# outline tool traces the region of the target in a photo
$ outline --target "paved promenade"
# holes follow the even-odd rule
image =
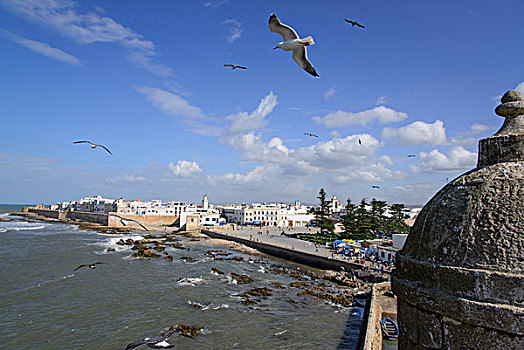
[[[360,262],[346,257],[342,254],[335,254],[333,250],[328,248],[324,245],[305,241],[289,237],[282,235],[282,231],[288,234],[295,233],[318,233],[319,228],[294,228],[272,227],[256,227],[242,226],[234,230],[222,231],[213,231],[221,234],[260,243],[318,256],[364,267]],[[370,262],[366,262],[366,266],[370,266]]]

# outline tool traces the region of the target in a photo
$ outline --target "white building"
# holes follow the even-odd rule
[[[288,206],[280,203],[267,204],[269,203],[254,203],[250,205],[242,204],[241,205],[227,206],[222,209],[225,216],[228,222],[243,225],[257,225],[268,226],[291,227],[305,227],[310,221],[314,219],[314,215],[307,213],[308,208],[301,205],[298,201]]]

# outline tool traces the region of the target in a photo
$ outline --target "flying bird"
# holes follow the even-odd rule
[[[317,137],[318,139],[318,135],[310,133],[305,133],[303,134],[309,136],[313,137]]]
[[[355,21],[351,21],[351,20],[346,19],[344,20],[352,25],[352,27],[356,25],[357,26],[361,28],[365,28],[365,26],[364,26],[359,23]]]
[[[362,144],[362,142],[360,138],[358,141],[361,146]]]
[[[144,340],[130,343],[126,346],[125,350],[131,350],[136,348],[142,345],[145,345],[150,348],[155,349],[164,349],[173,348],[175,345],[168,343],[167,340],[175,333],[191,338],[191,336],[180,331],[178,327],[176,328],[172,326],[164,329],[157,337],[151,338],[144,338]]]
[[[410,154],[409,153],[408,158],[415,157],[417,156],[414,154]]]
[[[370,187],[375,188],[380,188],[380,187],[376,185],[373,185]]]
[[[293,51],[292,57],[298,65],[310,74],[316,77],[320,77],[307,57],[306,46],[313,45],[314,41],[311,36],[301,39],[299,37],[295,30],[289,26],[282,24],[277,16],[273,12],[269,18],[269,22],[268,24],[270,31],[280,34],[282,36],[284,41],[277,44],[274,49],[280,48],[286,51]]]
[[[127,226],[128,221],[129,222],[133,222],[137,224],[142,227],[145,231],[149,231],[146,227],[139,222],[135,220],[131,219],[124,218],[120,216],[113,214],[109,214],[109,216],[113,216],[119,218],[123,226]]]
[[[91,269],[95,269],[95,265],[102,264],[106,264],[102,262],[95,262],[97,263],[89,264],[83,264],[79,266],[75,269],[74,268],[73,272],[83,267],[89,267]]]
[[[246,69],[248,68],[243,66],[232,64],[224,64],[225,67],[231,67],[232,69],[233,70],[238,68],[241,69]]]
[[[96,144],[90,141],[75,141],[74,144],[85,143],[89,143],[92,149],[96,148],[98,146],[103,148],[104,149],[110,154],[112,154],[110,150],[106,147],[105,146],[100,144]]]

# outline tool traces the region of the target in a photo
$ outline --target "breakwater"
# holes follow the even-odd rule
[[[179,216],[167,215],[138,215],[130,214],[108,213],[109,214],[101,213],[84,212],[82,211],[56,210],[33,207],[25,207],[23,211],[26,212],[36,214],[44,217],[63,221],[72,220],[78,220],[86,222],[99,224],[104,226],[115,227],[124,227],[119,218],[111,215],[111,214],[115,214],[126,219],[135,220],[145,225],[173,225],[179,218]]]
[[[24,212],[32,213],[49,218],[65,221],[68,220],[78,220],[92,223],[96,223],[107,227],[109,223],[108,218],[108,214],[86,212],[74,211],[68,211],[45,209],[41,208],[25,207]]]
[[[361,270],[364,266],[357,264],[342,260],[319,255],[312,252],[311,253],[290,248],[283,245],[270,244],[265,242],[256,241],[240,237],[230,232],[221,233],[214,231],[205,229],[201,229],[201,233],[213,238],[227,240],[236,242],[257,250],[263,253],[286,260],[291,261],[312,267],[327,270]]]

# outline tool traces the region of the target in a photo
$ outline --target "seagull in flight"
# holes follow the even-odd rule
[[[74,268],[73,272],[83,267],[89,267],[91,269],[95,269],[95,265],[102,264],[106,264],[102,262],[95,262],[97,263],[89,264],[83,264],[79,266],[75,269]]]
[[[359,145],[362,145],[362,143],[361,139],[358,139]]]
[[[379,186],[375,185],[371,185],[372,188],[381,188]]]
[[[318,139],[318,135],[310,133],[305,133],[303,134],[309,136],[313,137],[317,137]]]
[[[280,48],[286,51],[293,51],[292,57],[298,65],[310,74],[316,77],[320,77],[307,57],[306,46],[313,45],[314,41],[311,36],[301,39],[299,37],[295,30],[289,26],[281,23],[278,17],[273,12],[269,18],[269,22],[268,24],[270,31],[280,34],[283,38],[284,41],[277,44],[274,49]]]
[[[224,64],[225,67],[231,67],[232,70],[234,70],[238,68],[241,69],[247,69],[247,67],[233,64]]]
[[[131,219],[124,218],[120,216],[113,214],[109,214],[109,216],[113,216],[119,218],[123,226],[127,226],[128,221],[129,222],[133,222],[137,224],[142,227],[145,231],[149,231],[146,227],[139,222],[135,220]]]
[[[407,156],[408,158],[415,157],[417,156],[414,154],[410,154]]]
[[[190,335],[183,333],[177,328],[172,326],[164,329],[157,337],[151,338],[144,338],[144,340],[130,343],[126,346],[125,350],[131,350],[136,348],[142,345],[145,345],[150,348],[155,349],[164,349],[173,348],[175,345],[168,343],[167,340],[175,333],[191,338],[193,338]]]
[[[109,154],[112,154],[110,150],[106,147],[105,146],[100,144],[96,144],[90,141],[75,141],[74,144],[85,143],[89,143],[91,147],[91,148],[95,149],[97,146],[101,147],[106,150]]]
[[[356,25],[356,26],[361,28],[365,28],[366,27],[362,25],[355,21],[351,21],[351,20],[346,19],[344,20],[352,25],[352,27]]]

